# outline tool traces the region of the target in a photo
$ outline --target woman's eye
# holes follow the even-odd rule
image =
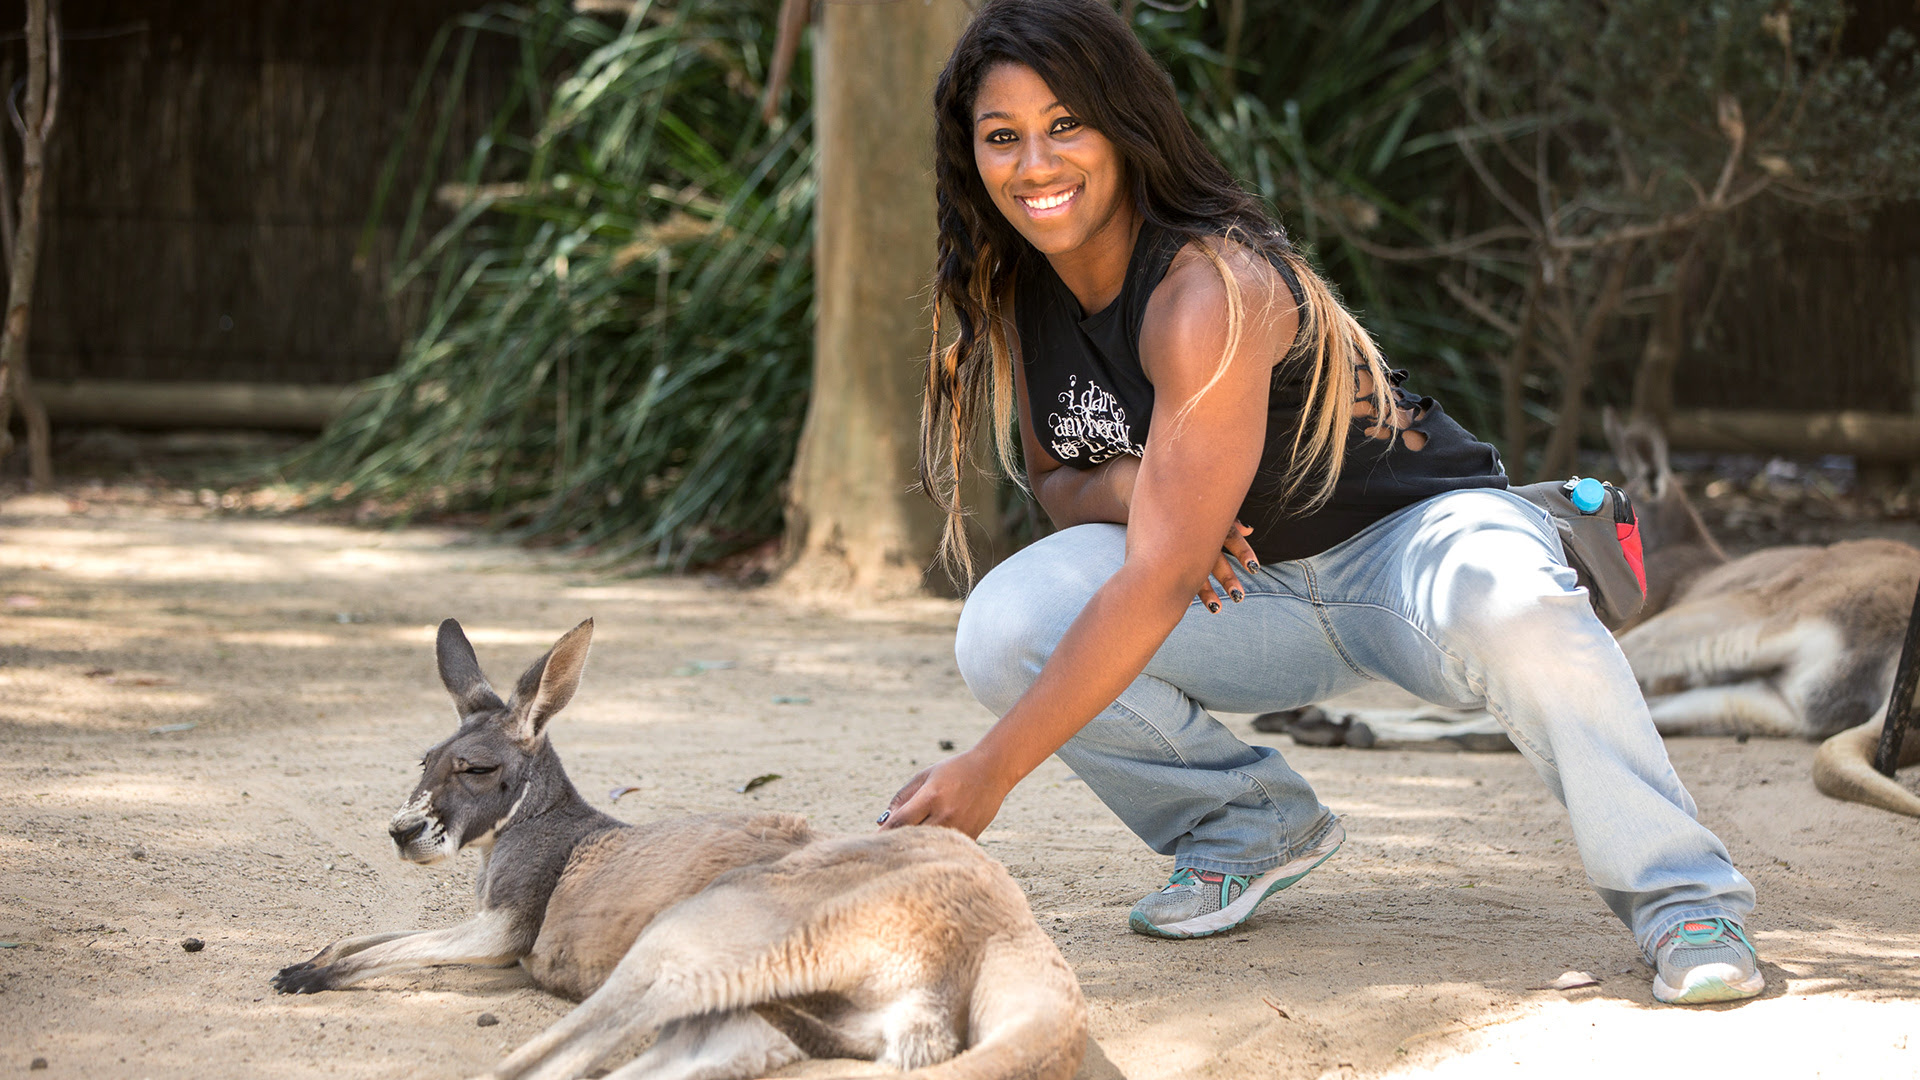
[[[1052,133],[1059,134],[1075,130],[1081,126],[1081,122],[1071,117],[1064,117],[1055,121],[1051,128]]]
[[[498,766],[481,766],[475,765],[464,769],[463,772],[470,775],[484,775],[489,774],[497,770]]]
[[[984,140],[991,145],[1005,145],[1015,141],[1016,135],[1009,129],[1000,129],[989,133]]]

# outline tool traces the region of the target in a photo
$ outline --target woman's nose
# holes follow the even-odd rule
[[[1058,157],[1045,139],[1029,139],[1022,144],[1018,163],[1021,179],[1030,179],[1048,176],[1058,168]]]

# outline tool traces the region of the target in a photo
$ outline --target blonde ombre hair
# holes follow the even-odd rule
[[[1373,416],[1391,417],[1390,384],[1377,346],[1253,196],[1242,189],[1199,140],[1181,113],[1170,81],[1113,10],[1100,0],[988,0],[964,31],[936,85],[935,171],[938,235],[933,297],[933,332],[921,418],[920,486],[947,516],[939,554],[948,569],[971,584],[975,567],[964,536],[963,479],[977,457],[976,437],[985,421],[999,471],[1024,486],[1016,460],[1011,301],[1013,285],[1027,261],[1042,258],[995,208],[980,179],[973,155],[972,105],[986,74],[997,64],[1012,62],[1032,68],[1077,118],[1101,132],[1118,150],[1137,209],[1145,220],[1188,239],[1222,276],[1227,298],[1226,347],[1208,383],[1176,413],[1178,424],[1225,374],[1250,318],[1248,296],[1224,253],[1230,243],[1292,272],[1302,286],[1298,333],[1282,364],[1298,368],[1306,403],[1277,500],[1298,511],[1318,507],[1330,497],[1341,471],[1361,367],[1371,372]],[[952,317],[952,340],[942,340],[947,317]],[[1269,289],[1280,288],[1278,271],[1268,274]]]

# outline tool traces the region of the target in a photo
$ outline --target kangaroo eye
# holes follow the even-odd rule
[[[464,769],[463,772],[470,775],[485,775],[497,771],[498,766],[488,765],[483,766],[479,765],[475,765]]]

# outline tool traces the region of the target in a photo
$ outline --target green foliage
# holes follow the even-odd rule
[[[1431,223],[1426,250],[1448,291],[1506,340],[1506,442],[1513,462],[1536,435],[1546,435],[1536,475],[1560,475],[1571,466],[1585,402],[1596,390],[1620,403],[1630,381],[1632,407],[1663,416],[1671,404],[1671,381],[1695,314],[1688,309],[1698,280],[1734,258],[1742,218],[1781,202],[1855,218],[1889,200],[1920,196],[1920,91],[1911,39],[1897,33],[1871,57],[1844,53],[1845,0],[1496,0],[1458,38],[1446,76],[1464,116],[1447,137],[1474,177],[1474,195]],[[1552,375],[1552,423],[1527,424],[1519,406],[1542,403],[1536,360]],[[1610,388],[1589,386],[1598,371],[1628,372]]]
[[[1550,162],[1566,170],[1555,186],[1583,192],[1558,227],[1564,232],[1611,227],[1621,214],[1677,213],[1693,209],[1725,168],[1737,128],[1741,138],[1733,165],[1786,196],[1851,209],[1882,199],[1920,194],[1920,82],[1914,79],[1912,41],[1898,32],[1874,57],[1848,57],[1839,50],[1848,11],[1844,0],[1721,0],[1712,4],[1681,0],[1499,0],[1482,30],[1464,37],[1456,66],[1463,96],[1483,121],[1475,137],[1508,141],[1548,133]]]
[[[297,464],[307,476],[348,484],[353,496],[488,512],[494,522],[623,557],[645,553],[659,566],[683,566],[778,531],[782,488],[804,412],[810,350],[812,170],[805,121],[770,132],[757,116],[757,92],[774,35],[775,2],[724,0],[658,11],[644,4],[622,23],[573,13],[564,0],[495,7],[453,23],[452,93],[438,104],[433,140],[441,140],[465,90],[467,58],[482,37],[503,36],[518,53],[514,92],[453,183],[431,178],[413,194],[395,288],[431,281],[430,310],[393,374],[379,381],[364,405],[332,426]],[[453,210],[450,222],[416,244],[429,193]],[[810,81],[804,54],[791,82],[802,107]]]

